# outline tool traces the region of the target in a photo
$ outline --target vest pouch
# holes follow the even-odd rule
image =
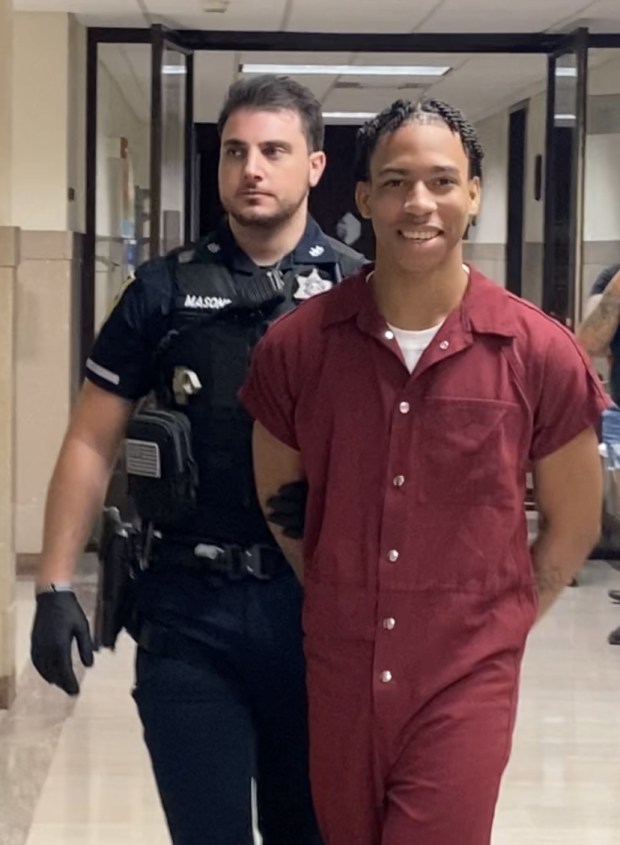
[[[188,517],[188,509],[195,507],[198,484],[198,473],[191,442],[191,425],[186,415],[180,412],[160,409],[150,409],[136,413],[130,421],[125,436],[125,460],[129,493],[133,499],[139,516],[157,527],[172,529],[183,523]]]

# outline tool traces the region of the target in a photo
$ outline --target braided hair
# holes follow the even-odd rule
[[[475,128],[460,110],[442,101],[430,98],[420,100],[414,103],[406,100],[398,100],[360,128],[357,134],[356,149],[355,174],[357,181],[368,181],[370,173],[370,160],[381,138],[385,135],[393,133],[406,123],[421,123],[442,122],[460,137],[469,161],[470,178],[482,178],[482,161],[484,153]]]

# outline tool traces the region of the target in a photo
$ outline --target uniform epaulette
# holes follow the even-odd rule
[[[177,264],[185,264],[192,263],[196,257],[202,242],[199,242],[194,244],[187,244],[173,250],[166,255],[168,259],[176,260]]]
[[[330,236],[325,236],[336,253],[347,256],[349,258],[359,261],[366,261],[363,255],[339,240]]]
[[[367,259],[361,254],[342,242],[332,237],[326,236],[329,243],[338,259],[338,262],[345,277],[354,274],[362,266],[367,263]]]

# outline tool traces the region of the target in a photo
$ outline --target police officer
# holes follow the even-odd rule
[[[84,665],[93,664],[89,626],[71,587],[74,566],[101,507],[117,451],[129,426],[138,435],[127,438],[128,470],[146,537],[131,633],[138,642],[134,696],[174,845],[249,845],[252,841],[251,778],[256,782],[259,827],[265,845],[309,845],[320,842],[312,810],[307,774],[305,685],[300,623],[301,591],[262,518],[255,496],[251,458],[251,422],[237,401],[237,392],[245,378],[251,350],[271,321],[307,298],[326,290],[364,263],[360,255],[327,237],[308,214],[308,191],[317,184],[325,168],[321,107],[310,92],[286,76],[242,79],[231,87],[219,118],[221,141],[219,189],[227,220],[197,245],[142,265],[103,327],[87,364],[87,379],[73,415],[49,489],[42,560],[37,580],[37,606],[32,635],[32,660],[44,678],[72,695],[80,690],[70,662],[74,638]],[[135,403],[154,390],[161,411],[134,415]]]

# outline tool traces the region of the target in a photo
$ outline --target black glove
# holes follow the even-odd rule
[[[82,663],[88,667],[93,666],[93,645],[87,619],[73,591],[41,593],[37,598],[37,605],[31,637],[31,658],[35,667],[42,677],[51,684],[55,684],[69,695],[78,695],[79,685],[72,666],[72,643],[75,638]]]
[[[267,504],[270,509],[268,513],[268,521],[283,528],[283,535],[292,539],[300,539],[304,537],[305,517],[308,489],[306,480],[287,484],[281,487],[276,494],[267,500]]]

